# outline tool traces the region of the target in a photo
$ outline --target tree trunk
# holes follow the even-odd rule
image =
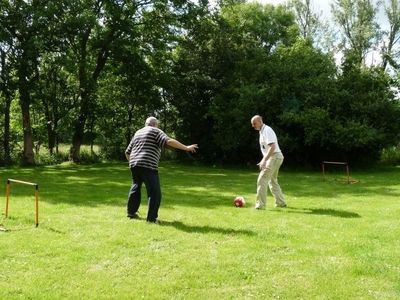
[[[56,138],[57,132],[56,130],[57,126],[57,122],[58,120],[54,117],[52,115],[50,111],[48,102],[44,101],[43,100],[43,104],[45,108],[46,125],[47,131],[48,141],[48,145],[49,153],[52,154],[54,153],[54,149],[56,142]],[[55,98],[52,99],[55,99],[56,95],[51,95]]]
[[[4,114],[4,135],[3,139],[4,157],[4,164],[7,165],[11,163],[10,135],[10,110],[12,99],[10,88],[7,83],[9,82],[9,75],[6,69],[6,53],[0,49],[1,57],[1,76],[3,84],[1,88],[5,99]]]
[[[80,110],[78,118],[75,123],[75,128],[72,140],[72,145],[70,151],[70,160],[77,163],[80,162],[80,149],[83,142],[85,125],[88,117],[89,112],[91,92],[88,92],[89,88],[83,89],[81,87],[81,103]],[[84,86],[86,85],[81,85]]]
[[[7,95],[5,100],[4,117],[4,138],[3,142],[4,152],[4,164],[7,165],[11,163],[10,136],[10,108],[12,99]]]
[[[93,72],[89,77],[89,67],[87,63],[87,44],[91,33],[91,29],[88,29],[85,33],[81,42],[80,49],[79,72],[80,93],[81,103],[79,116],[75,123],[75,129],[72,141],[72,145],[70,151],[70,160],[76,162],[80,162],[80,149],[83,142],[85,124],[88,117],[92,111],[90,110],[96,90],[96,86],[98,78],[105,65],[109,55],[108,47],[113,42],[116,37],[113,29],[108,33],[99,50]]]
[[[133,117],[134,105],[132,105],[128,110],[128,117],[127,124],[125,132],[126,145],[125,146],[129,145],[130,141],[131,141],[132,137],[131,127],[133,122]]]
[[[94,125],[95,121],[93,116],[92,119],[90,121],[90,129],[89,127],[90,135],[90,146],[91,156],[94,157],[94,129]]]
[[[32,53],[25,49],[22,54],[18,68],[17,75],[18,73],[18,83],[19,97],[22,117],[23,135],[23,149],[22,164],[33,165],[36,163],[34,161],[33,140],[31,123],[30,114],[30,105],[31,101],[30,92],[31,84],[30,79],[32,75],[30,71],[32,68],[28,62],[33,61],[32,57]],[[29,48],[28,45],[23,45],[27,48]]]
[[[22,159],[24,164],[32,165],[34,164],[34,160],[33,141],[31,124],[30,119],[30,113],[29,109],[30,103],[30,97],[29,93],[27,89],[27,84],[26,80],[20,78],[20,84],[19,88],[20,96],[20,103],[22,114],[23,133],[24,139],[24,148],[23,155]]]
[[[48,141],[48,145],[49,153],[52,155],[54,153],[54,149],[56,141],[56,132],[53,127],[51,123],[48,123],[47,125]]]
[[[80,162],[80,149],[83,142],[84,130],[85,123],[87,118],[85,113],[81,110],[80,114],[75,124],[75,129],[74,134],[72,140],[72,145],[70,151],[70,160],[77,163]]]

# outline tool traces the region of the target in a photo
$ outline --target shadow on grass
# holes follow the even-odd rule
[[[62,203],[93,207],[101,205],[120,206],[125,206],[127,197],[131,182],[131,175],[126,163],[105,163],[92,165],[62,165],[31,168],[0,168],[0,184],[10,178],[37,182],[40,186],[40,201],[57,204]],[[165,162],[160,168],[160,176],[164,207],[180,205],[182,206],[199,207],[210,209],[217,207],[232,205],[232,200],[236,195],[255,196],[255,185],[258,174],[257,170],[214,168],[181,165],[177,163]],[[355,173],[355,178],[360,179],[360,183],[351,185],[335,182],[322,181],[321,176],[318,172],[282,172],[280,177],[283,189],[288,198],[292,196],[307,197],[322,197],[327,199],[336,198],[338,194],[364,197],[368,195],[400,196],[398,177],[400,173],[400,168],[388,168]],[[328,215],[345,218],[358,217],[347,213],[328,210],[304,209],[302,213]],[[34,198],[32,187],[21,185],[12,189],[11,197],[24,196]],[[145,191],[143,190],[142,201],[145,201]]]
[[[330,209],[314,208],[301,208],[289,207],[288,209],[288,213],[298,213],[316,215],[323,215],[336,217],[345,218],[361,218],[361,216],[357,213],[341,210]]]
[[[250,236],[256,235],[253,231],[247,230],[227,228],[214,227],[210,226],[198,226],[188,225],[178,221],[166,221],[162,220],[161,226],[169,226],[174,227],[179,230],[190,233],[202,233],[206,234],[210,233],[227,234],[231,235],[234,234],[240,234]]]

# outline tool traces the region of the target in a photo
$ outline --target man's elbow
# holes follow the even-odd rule
[[[168,145],[166,146],[173,147],[174,144],[175,146],[175,140],[170,138],[171,139],[168,139],[166,143]]]

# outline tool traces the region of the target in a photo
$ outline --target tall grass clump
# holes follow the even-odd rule
[[[48,149],[45,147],[41,147],[39,151],[35,152],[35,161],[36,165],[53,165],[58,164],[69,161],[69,154],[70,146],[66,144],[60,144],[57,151],[50,154]],[[100,149],[96,144],[92,149],[90,145],[82,145],[80,155],[81,163],[86,164],[97,163],[102,161],[102,157]]]
[[[35,155],[35,164],[38,165],[53,165],[68,161],[68,153],[61,152],[55,153],[50,154],[48,151],[41,151]]]

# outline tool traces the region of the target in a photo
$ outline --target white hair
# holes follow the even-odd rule
[[[257,120],[261,121],[262,123],[263,120],[261,116],[259,115],[255,115],[251,118],[251,122],[253,122]]]
[[[148,117],[145,122],[145,126],[152,126],[154,127],[158,125],[158,120],[154,117],[150,116],[152,117]]]

